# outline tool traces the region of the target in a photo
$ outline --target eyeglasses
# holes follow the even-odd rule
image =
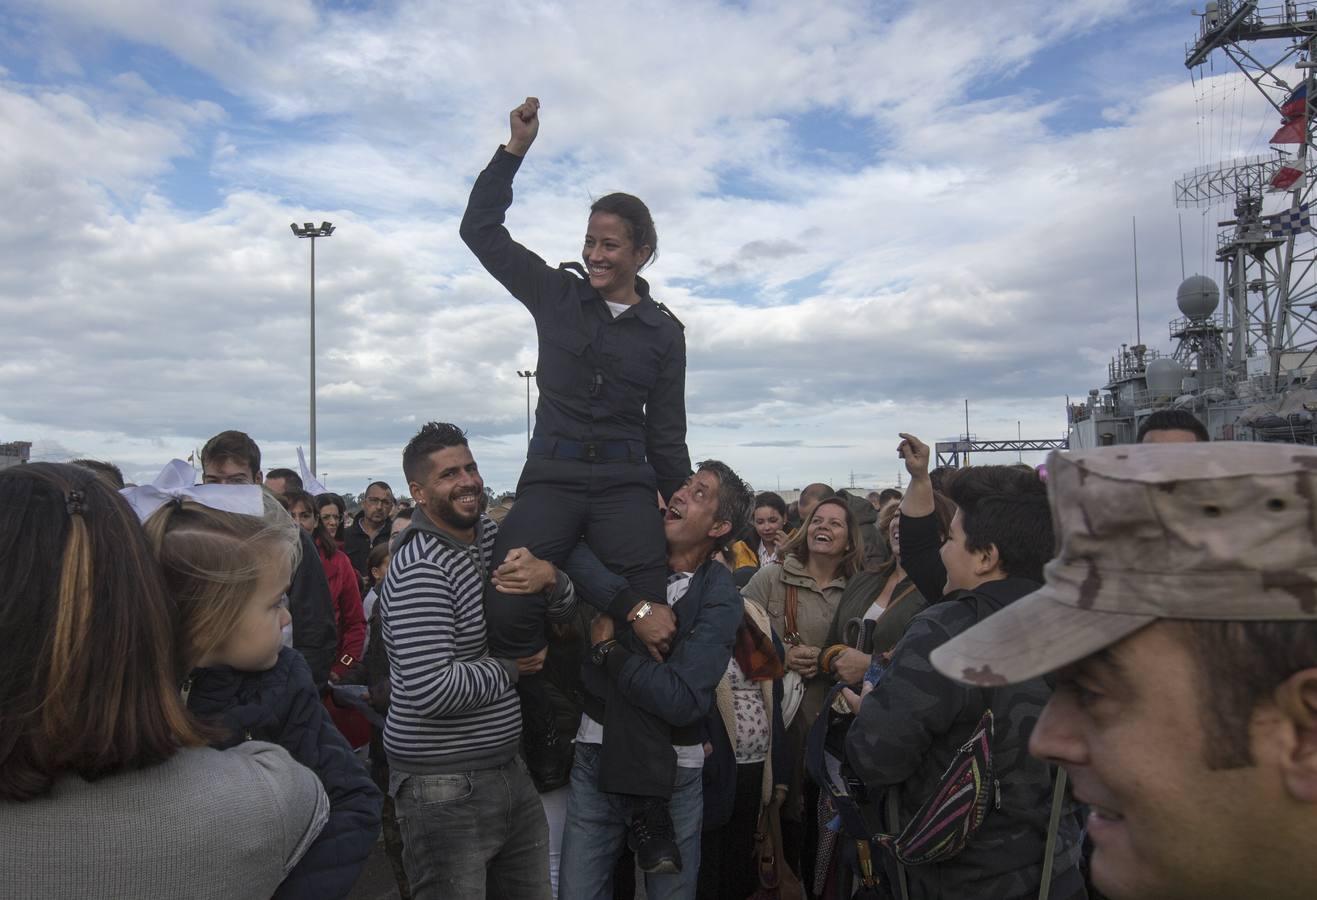
[[[366,497],[363,504],[372,505],[382,505],[388,507],[395,505],[395,501],[391,498]]]

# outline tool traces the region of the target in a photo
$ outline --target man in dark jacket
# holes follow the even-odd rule
[[[586,708],[578,732],[563,845],[559,892],[565,897],[608,896],[614,862],[631,826],[635,838],[631,802],[621,794],[645,793],[650,782],[665,782],[671,788],[671,825],[681,858],[680,873],[646,875],[646,895],[653,900],[694,897],[699,866],[703,752],[701,722],[712,706],[715,688],[726,672],[744,606],[727,567],[710,560],[715,550],[725,550],[736,524],[747,517],[753,494],[725,464],[707,460],[672,497],[664,521],[669,567],[668,604],[655,604],[627,626],[633,603],[626,580],[607,569],[582,545],[565,564],[582,597],[602,612],[592,627],[591,661],[585,666]],[[629,758],[613,736],[646,723],[616,716],[635,707],[649,713],[670,733],[671,748],[660,758]],[[625,697],[630,703],[608,703],[613,696]]]
[[[367,561],[371,548],[389,540],[391,531],[391,520],[395,507],[395,499],[390,485],[382,481],[375,481],[368,486],[363,500],[361,513],[344,532],[344,549],[357,573],[364,578],[368,576]]]
[[[1040,586],[1043,565],[1054,550],[1045,486],[1032,474],[1009,467],[977,467],[961,471],[948,491],[957,508],[948,540],[943,544],[936,525],[926,445],[905,434],[900,448],[912,480],[902,504],[900,558],[905,569],[925,597],[940,598],[912,620],[879,683],[867,690],[847,739],[847,760],[882,809],[894,790],[899,821],[884,821],[884,831],[898,834],[928,798],[935,794],[948,766],[989,708],[995,717],[991,751],[996,783],[986,818],[961,852],[948,859],[903,869],[911,898],[973,897],[980,900],[1025,900],[1039,896],[1056,773],[1054,768],[1028,755],[1029,733],[1051,691],[1041,679],[1003,687],[968,687],[947,679],[932,668],[928,656],[938,646]],[[1085,897],[1077,820],[1069,803],[1062,814],[1053,852],[1051,898],[1062,900]],[[890,883],[901,877],[894,857],[883,854]]]
[[[330,671],[337,657],[337,631],[333,601],[318,551],[309,535],[303,531],[300,536],[301,544],[300,562],[294,573],[287,593],[292,625],[292,645],[306,660],[315,683],[323,688],[328,682]],[[260,448],[248,435],[240,431],[230,430],[217,434],[206,443],[200,453],[205,484],[262,484]]]

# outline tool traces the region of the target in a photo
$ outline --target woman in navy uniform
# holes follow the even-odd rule
[[[591,206],[581,263],[552,266],[511,238],[503,222],[513,198],[512,181],[539,128],[538,99],[529,98],[510,114],[511,136],[475,181],[461,226],[461,236],[483,265],[534,317],[538,341],[536,424],[513,507],[500,529],[493,562],[496,567],[512,548],[526,547],[537,557],[561,565],[582,536],[603,562],[627,579],[630,587],[612,606],[614,617],[632,619],[648,600],[663,604],[667,573],[665,543],[655,491],[666,500],[689,476],[684,390],[686,356],[682,324],[650,296],[648,284],[637,273],[657,255],[657,236],[649,211],[637,197],[618,193],[602,197]],[[485,595],[491,654],[507,658],[522,658],[545,648],[545,602],[542,597],[505,595],[490,587]],[[528,764],[542,789],[566,782],[571,758],[557,747],[547,703],[537,701],[536,679],[520,679]]]

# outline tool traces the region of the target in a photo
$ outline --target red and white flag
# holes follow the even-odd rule
[[[1269,190],[1274,191],[1283,191],[1292,189],[1303,179],[1305,172],[1305,160],[1297,157],[1284,159],[1271,178]]]

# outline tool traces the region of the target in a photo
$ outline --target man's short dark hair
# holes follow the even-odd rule
[[[94,471],[104,483],[118,491],[126,487],[122,472],[119,467],[107,461],[84,458],[73,460],[69,464]]]
[[[407,444],[403,454],[403,471],[409,483],[418,483],[428,474],[430,466],[429,455],[437,451],[456,446],[469,446],[465,432],[454,424],[433,421],[425,424]]]
[[[934,491],[945,494],[949,494],[949,486],[956,476],[959,470],[957,468],[949,466],[940,466],[931,470],[929,475]]]
[[[732,527],[727,533],[716,539],[715,550],[726,552],[736,539],[742,524],[747,521],[754,507],[754,492],[727,464],[717,460],[705,460],[697,464],[697,471],[708,471],[713,473],[718,481],[718,503],[715,515],[716,520],[730,523]]]
[[[366,490],[367,494],[371,488],[380,488],[387,491],[391,496],[393,492],[391,487],[387,482],[381,481],[373,481],[367,486]]]
[[[284,480],[286,490],[304,491],[304,485],[300,474],[288,468],[274,468],[269,471],[265,477],[267,481],[271,479],[279,479]]]
[[[950,484],[947,494],[959,509],[968,552],[977,552],[996,546],[1000,567],[1007,575],[1043,582],[1043,566],[1055,554],[1054,534],[1046,487],[1036,475],[1008,466],[972,466],[960,470]]]
[[[247,466],[254,479],[258,478],[261,468],[261,453],[258,445],[246,433],[235,430],[226,430],[212,437],[203,447],[201,453],[201,460],[203,468],[210,462],[222,463],[228,461]]]
[[[413,507],[404,507],[399,510],[395,516],[395,520],[400,519],[406,521],[411,521],[415,511]]]
[[[1210,442],[1210,437],[1206,428],[1200,420],[1187,410],[1163,409],[1152,413],[1141,424],[1137,434],[1136,443],[1142,443],[1146,435],[1151,431],[1185,431],[1193,433],[1198,442]]]
[[[1195,657],[1202,675],[1199,712],[1206,734],[1206,762],[1211,769],[1243,768],[1253,765],[1250,726],[1255,708],[1273,698],[1276,689],[1296,672],[1317,667],[1317,621],[1193,621],[1183,620],[1173,623]]]
[[[899,490],[892,488],[882,490],[879,494],[879,505],[881,506],[892,500],[899,500],[903,498],[903,493]]]

